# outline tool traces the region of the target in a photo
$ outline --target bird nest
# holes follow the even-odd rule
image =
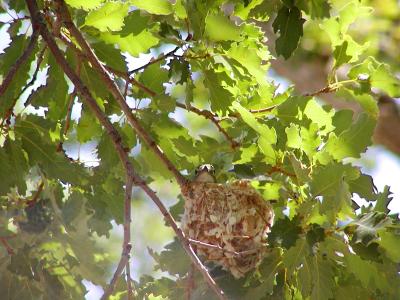
[[[182,222],[183,230],[188,238],[196,245],[198,255],[207,261],[211,261],[231,272],[234,277],[239,278],[249,271],[253,269],[262,261],[266,248],[266,239],[274,218],[273,209],[247,181],[237,181],[231,184],[223,184],[199,182],[191,182],[183,189],[182,193],[185,199],[185,207]]]

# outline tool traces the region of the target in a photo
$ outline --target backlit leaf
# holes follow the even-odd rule
[[[123,19],[128,15],[128,11],[129,5],[126,3],[108,2],[98,9],[91,11],[87,16],[85,20],[85,25],[89,26],[93,26],[101,31],[116,31],[121,29],[123,25]]]

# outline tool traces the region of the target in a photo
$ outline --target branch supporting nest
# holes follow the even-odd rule
[[[93,112],[96,117],[105,128],[112,141],[126,172],[125,207],[124,233],[123,252],[119,263],[110,284],[101,298],[106,299],[112,294],[116,281],[129,261],[129,254],[131,249],[130,240],[130,212],[132,185],[135,184],[142,188],[147,195],[152,199],[177,235],[187,253],[210,287],[221,300],[226,298],[224,293],[218,286],[206,269],[193,250],[192,246],[188,243],[184,234],[177,224],[172,216],[153,190],[135,172],[123,145],[121,137],[110,121],[100,108],[88,89],[80,79],[76,73],[69,65],[44,22],[43,16],[39,10],[35,0],[26,0],[31,16],[32,23],[35,29],[39,31],[57,62],[75,86],[76,89]],[[97,71],[102,75],[102,79],[108,86],[127,117],[131,125],[148,145],[161,159],[169,168],[176,178],[181,187],[185,185],[187,181],[165,156],[138,121],[132,114],[122,95],[104,68],[98,60],[89,46],[81,34],[72,22],[67,9],[63,1],[57,1],[58,7],[63,18],[64,22],[85,52],[90,61]]]

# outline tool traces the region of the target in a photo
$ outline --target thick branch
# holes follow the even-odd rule
[[[139,136],[155,153],[173,174],[180,186],[184,186],[186,184],[186,180],[166,156],[153,139],[140,124],[137,118],[132,113],[131,109],[126,102],[122,94],[113,80],[110,76],[105,68],[97,58],[95,54],[81,33],[76,27],[72,20],[68,10],[63,0],[59,0],[57,1],[60,11],[59,11],[65,25],[84,52],[86,56],[92,65],[97,71],[126,116],[129,123],[135,130]]]
[[[83,83],[73,69],[71,68],[61,52],[47,28],[44,22],[42,14],[39,11],[36,2],[33,0],[26,0],[31,16],[33,25],[35,30],[39,31],[57,62],[69,78],[73,83],[76,89],[82,96],[87,105],[89,106],[100,122],[105,128],[112,141],[126,172],[125,205],[124,235],[123,248],[121,258],[116,271],[114,274],[113,279],[108,289],[110,295],[116,282],[114,278],[118,278],[129,260],[129,254],[131,249],[130,240],[130,225],[132,182],[145,184],[134,172],[133,168],[128,156],[123,147],[121,137],[108,118],[105,116],[88,89]]]
[[[11,83],[18,70],[27,60],[31,54],[34,49],[35,46],[38,39],[39,33],[35,30],[34,29],[28,45],[27,47],[21,56],[16,60],[14,64],[10,69],[8,73],[4,79],[0,87],[0,97],[3,95]]]

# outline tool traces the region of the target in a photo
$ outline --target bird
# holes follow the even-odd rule
[[[255,269],[261,262],[267,250],[267,237],[273,223],[274,215],[272,206],[251,186],[251,182],[247,180],[237,180],[230,183],[217,183],[215,176],[215,168],[209,164],[203,164],[196,169],[194,178],[182,190],[182,194],[185,200],[184,209],[181,224],[186,237],[195,244],[196,251],[200,258],[207,262],[211,262],[230,272],[236,278],[240,278],[250,271]]]
[[[195,172],[195,176],[194,181],[199,182],[207,182],[214,183],[216,182],[215,173],[215,169],[213,165],[209,164],[203,164],[196,168]]]

